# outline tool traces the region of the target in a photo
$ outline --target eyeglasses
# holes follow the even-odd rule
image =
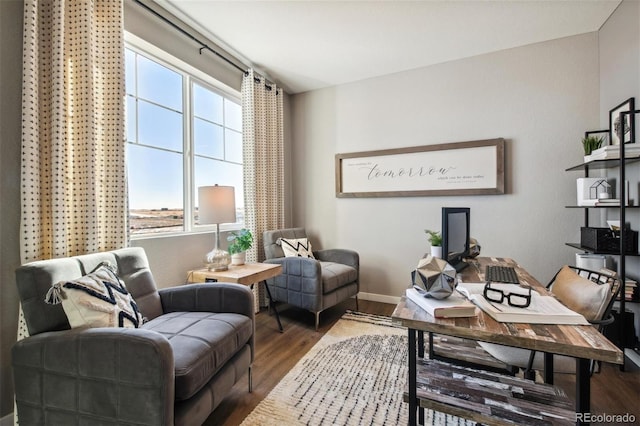
[[[484,288],[483,294],[485,298],[489,301],[496,303],[502,303],[506,298],[508,304],[513,307],[521,308],[525,308],[529,306],[531,301],[531,288],[532,287],[528,286],[528,294],[524,295],[515,293],[506,293],[500,289],[494,288],[491,287],[491,282],[487,282]]]

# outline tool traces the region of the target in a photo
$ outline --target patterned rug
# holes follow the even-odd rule
[[[407,377],[407,338],[405,329],[392,324],[390,318],[348,311],[296,365],[252,412],[243,422],[243,426],[262,425],[406,425],[408,421],[408,405],[401,400]],[[471,425],[475,424],[453,416],[426,410],[425,425]]]

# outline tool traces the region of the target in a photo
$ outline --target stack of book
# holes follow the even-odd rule
[[[639,289],[636,281],[630,279],[626,279],[625,282],[625,300],[636,300],[640,299],[640,291]]]
[[[469,317],[475,316],[475,306],[462,295],[455,291],[447,298],[443,299],[435,299],[430,297],[426,297],[413,288],[406,289],[406,297],[435,318],[446,318]]]
[[[620,206],[620,199],[614,198],[611,198],[607,199],[596,199],[593,205],[596,206]]]
[[[584,161],[587,162],[596,160],[619,159],[620,157],[620,145],[609,145],[593,151],[590,155],[584,157]],[[640,157],[640,144],[634,144],[625,144],[625,157],[628,158]]]

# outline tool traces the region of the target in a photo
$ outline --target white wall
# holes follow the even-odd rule
[[[582,161],[580,140],[585,130],[599,125],[598,35],[590,34],[537,44],[297,95],[292,98],[294,176],[293,185],[294,224],[306,226],[324,247],[348,247],[357,250],[361,257],[361,291],[368,297],[380,299],[377,295],[400,296],[409,282],[410,273],[428,247],[424,228],[440,229],[442,206],[469,206],[472,213],[471,234],[481,242],[483,255],[513,257],[542,282],[546,282],[563,263],[574,263],[575,250],[564,245],[566,241],[578,242],[581,211],[563,207],[575,202],[575,176],[563,170]],[[501,137],[507,139],[506,160],[507,195],[473,196],[337,199],[334,190],[334,154],[483,139]]]

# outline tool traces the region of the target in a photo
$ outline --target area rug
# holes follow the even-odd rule
[[[408,421],[408,405],[403,402],[403,394],[407,378],[407,342],[406,329],[392,324],[390,318],[348,311],[294,367],[250,414],[243,422],[242,426],[266,425],[406,425]],[[425,409],[425,425],[473,425],[473,423],[460,418]]]

